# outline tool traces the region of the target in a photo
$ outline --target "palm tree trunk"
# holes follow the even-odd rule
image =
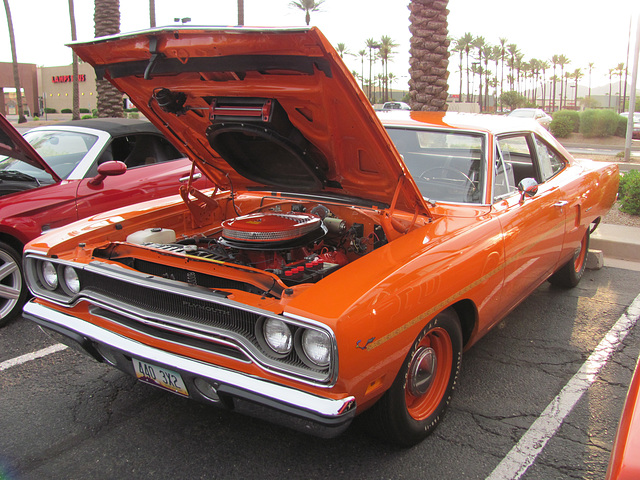
[[[73,52],[72,77],[72,120],[80,120],[79,103],[78,59],[76,54]],[[73,0],[69,0],[69,11],[71,31],[71,37],[72,41],[77,41],[76,26]]]
[[[95,24],[95,36],[99,37],[118,33],[120,28],[120,21],[119,0],[95,0],[94,22]],[[118,90],[105,79],[100,79],[96,81],[97,97],[97,108],[99,117],[124,117],[123,102],[123,95]]]
[[[4,4],[7,18],[7,22],[10,39],[10,43],[12,56],[13,68],[14,82],[16,90],[16,94],[18,117],[18,123],[25,123],[27,120],[24,114],[21,92],[19,73],[19,68],[17,58],[15,42],[15,37],[13,27],[11,14],[8,0],[4,0]]]
[[[149,0],[149,4],[150,22],[150,27],[152,28],[156,27],[156,23],[155,4],[155,0]]]
[[[414,110],[447,111],[448,85],[449,41],[448,37],[447,10],[448,0],[412,0],[409,5],[411,41],[410,46],[410,78],[409,83],[411,107]]]
[[[244,0],[239,0],[237,1],[238,11],[238,25],[243,27],[244,23]]]

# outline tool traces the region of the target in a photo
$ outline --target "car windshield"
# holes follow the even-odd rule
[[[98,139],[97,136],[84,133],[65,131],[59,130],[53,131],[43,130],[27,132],[24,137],[39,154],[56,173],[60,178],[65,179],[85,156]],[[35,168],[24,164],[32,170],[23,172],[32,175]],[[45,174],[47,173],[41,171],[40,175]]]
[[[514,110],[508,115],[510,116],[522,118],[533,118],[535,112],[532,110]]]
[[[409,129],[389,127],[388,132],[411,174],[424,197],[431,201],[463,203],[481,203],[483,197],[485,172],[484,135],[468,133],[432,130]]]

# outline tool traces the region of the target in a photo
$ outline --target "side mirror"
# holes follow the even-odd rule
[[[89,185],[95,186],[100,185],[107,176],[115,176],[124,174],[127,170],[126,164],[122,162],[118,161],[108,161],[98,166],[98,174],[89,181]]]
[[[521,194],[520,202],[523,203],[526,197],[531,197],[535,196],[538,190],[538,184],[536,180],[532,178],[525,178],[519,182],[518,186],[518,190]]]

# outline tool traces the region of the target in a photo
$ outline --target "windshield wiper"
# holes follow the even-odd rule
[[[39,186],[41,185],[40,181],[35,177],[21,172],[15,171],[10,171],[0,170],[0,179],[3,180],[22,181],[27,182],[31,182],[35,183]]]

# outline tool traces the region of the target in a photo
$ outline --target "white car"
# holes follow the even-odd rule
[[[411,110],[410,106],[404,102],[397,102],[393,101],[395,102],[388,102],[384,103],[382,109],[385,110]]]
[[[552,119],[552,117],[540,109],[534,108],[517,108],[510,112],[508,116],[520,118],[527,118],[536,120],[543,127],[548,130]]]

